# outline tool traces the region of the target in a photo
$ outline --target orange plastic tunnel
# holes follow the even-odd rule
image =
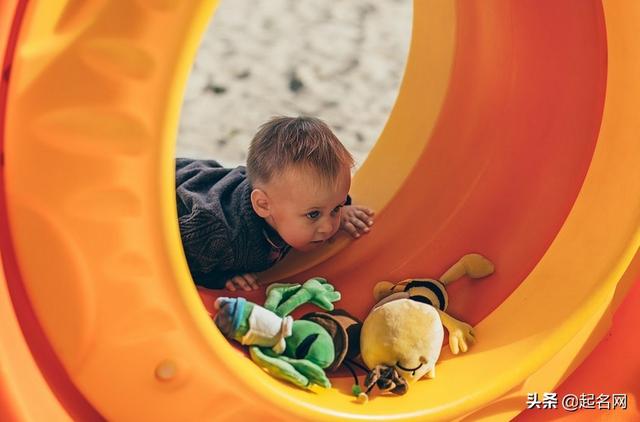
[[[35,1],[5,0],[0,5],[0,49],[3,70],[0,91],[0,417],[1,421],[348,420],[541,420],[570,415],[561,411],[525,411],[528,392],[627,393],[627,410],[572,412],[573,418],[640,418],[640,363],[636,356],[640,300],[640,253],[640,49],[637,42],[640,3],[587,0],[415,1],[410,53],[397,100],[380,138],[354,179],[351,196],[379,211],[373,232],[354,242],[344,239],[312,255],[291,257],[262,276],[267,280],[303,280],[314,274],[328,278],[344,294],[340,306],[363,318],[374,301],[369,293],[376,281],[437,276],[463,254],[477,251],[491,258],[497,270],[490,278],[456,282],[449,291],[451,314],[475,325],[478,341],[464,356],[442,355],[436,380],[419,381],[402,397],[377,397],[365,405],[354,402],[348,378],[335,377],[333,389],[304,392],[274,380],[229,344],[215,328],[205,308],[215,294],[195,290],[181,248],[175,203],[174,168],[175,139],[183,91],[201,35],[215,10],[216,1],[152,0]]]

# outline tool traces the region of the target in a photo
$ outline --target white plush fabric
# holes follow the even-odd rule
[[[289,316],[282,318],[278,316],[274,313],[260,306],[254,306],[249,318],[249,330],[241,340],[242,345],[253,345],[271,347],[273,351],[279,354],[283,353],[286,347],[285,338],[292,334],[293,317]]]

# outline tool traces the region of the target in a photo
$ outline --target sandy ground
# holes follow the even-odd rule
[[[320,117],[328,123],[354,156],[358,165],[362,163],[383,128],[395,100],[403,72],[410,40],[412,7],[410,0],[336,0],[332,1],[304,0],[223,0],[205,34],[187,86],[181,117],[177,148],[177,156],[218,159],[225,167],[244,164],[249,143],[258,126],[272,116],[305,114]]]

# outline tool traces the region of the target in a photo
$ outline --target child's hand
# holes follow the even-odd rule
[[[355,205],[343,206],[341,214],[341,224],[340,228],[350,234],[355,238],[359,238],[363,234],[368,233],[373,222],[374,211],[366,207]]]
[[[245,291],[250,291],[258,289],[257,279],[256,274],[250,273],[246,273],[248,274],[238,275],[233,277],[225,283],[225,289],[232,292],[236,291],[237,289],[241,289]]]

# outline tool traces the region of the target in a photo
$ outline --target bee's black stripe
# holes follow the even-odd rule
[[[295,354],[296,359],[302,359],[306,357],[311,347],[315,341],[319,334],[315,333],[306,337],[300,344],[296,349]]]
[[[427,288],[433,292],[437,297],[440,303],[439,307],[441,311],[444,310],[446,306],[446,302],[445,297],[442,291],[441,287],[432,281],[413,280],[407,284],[404,290],[407,291],[412,288],[419,287],[423,287]],[[412,299],[416,300],[413,296]]]
[[[413,295],[415,296],[410,296],[409,299],[419,302],[427,304],[433,306],[433,305],[432,301],[428,298],[424,296],[420,295]]]

